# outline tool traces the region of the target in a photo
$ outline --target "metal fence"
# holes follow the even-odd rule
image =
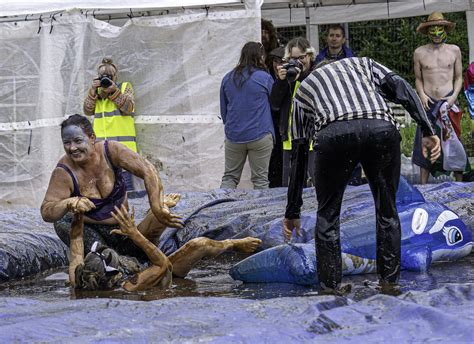
[[[357,56],[368,56],[384,64],[414,84],[413,61],[413,52],[417,47],[428,43],[428,39],[424,36],[416,33],[416,27],[427,17],[413,17],[411,18],[405,18],[349,23],[348,25],[349,31],[348,44]],[[456,28],[448,37],[448,43],[452,43],[460,46],[463,56],[463,61],[466,68],[468,61],[468,53],[467,26],[465,12],[446,14],[447,19],[456,23]],[[291,39],[298,36],[306,36],[306,26],[289,27],[277,28],[277,33],[279,37],[281,44],[285,44]],[[326,33],[328,25],[321,25],[318,27],[320,43],[320,47],[325,47]]]

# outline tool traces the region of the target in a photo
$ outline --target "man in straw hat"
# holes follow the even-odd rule
[[[459,47],[455,45],[446,43],[448,33],[454,29],[455,24],[445,19],[442,13],[438,12],[433,12],[426,21],[421,23],[416,30],[419,33],[426,35],[430,38],[431,43],[418,47],[414,53],[414,68],[416,80],[416,89],[424,107],[433,125],[436,123],[436,115],[442,102],[446,101],[449,109],[455,103],[462,86],[462,69],[461,52]],[[421,167],[421,184],[427,183],[430,172],[435,172],[437,163],[432,164],[428,159],[424,158],[421,152],[421,130],[418,128],[415,139],[412,162]],[[454,175],[457,181],[462,180],[462,171],[455,171]]]

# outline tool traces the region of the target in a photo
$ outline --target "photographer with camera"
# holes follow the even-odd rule
[[[279,124],[279,129],[283,144],[283,175],[282,186],[288,186],[290,172],[291,170],[291,161],[292,139],[290,130],[291,126],[291,118],[293,98],[301,82],[314,70],[315,66],[316,51],[310,44],[308,40],[302,37],[298,37],[289,41],[285,48],[284,64],[277,67],[278,72],[277,77],[271,91],[270,100],[272,110],[280,113]],[[312,148],[311,146],[309,157],[309,178],[313,179],[313,165],[311,162],[313,159]]]
[[[83,105],[84,113],[88,116],[94,116],[93,128],[98,140],[110,140],[117,141],[124,145],[133,151],[137,153],[135,127],[133,118],[134,114],[134,95],[132,85],[128,82],[117,83],[117,79],[118,69],[111,59],[107,58],[103,58],[101,63],[98,68],[98,75],[93,80]]]
[[[133,151],[137,152],[135,127],[134,120],[134,93],[131,83],[127,82],[118,83],[117,78],[118,70],[116,66],[110,58],[103,58],[101,63],[98,67],[98,74],[93,80],[83,104],[84,113],[88,116],[94,116],[93,127],[97,140],[108,140],[117,141]],[[132,175],[125,171],[124,175],[128,191],[134,190]]]

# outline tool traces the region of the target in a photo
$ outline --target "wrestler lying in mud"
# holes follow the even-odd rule
[[[61,125],[61,136],[65,153],[61,158],[52,174],[46,194],[41,207],[41,214],[45,222],[54,222],[56,232],[63,242],[69,246],[70,231],[72,219],[72,214],[81,213],[85,222],[84,237],[85,254],[89,251],[95,241],[113,248],[121,254],[136,256],[140,258],[147,259],[142,250],[135,245],[131,239],[109,234],[114,225],[118,224],[111,214],[115,206],[128,208],[127,194],[122,169],[126,170],[143,179],[150,204],[150,210],[138,227],[139,231],[152,241],[159,236],[166,227],[183,228],[183,223],[180,216],[171,213],[164,199],[163,187],[158,172],[150,162],[118,142],[114,141],[97,141],[90,122],[86,117],[75,114],[63,121]],[[167,200],[173,204],[172,197]]]
[[[134,213],[130,216],[123,204],[120,209],[116,207],[112,216],[121,228],[112,230],[113,235],[120,235],[127,236],[140,248],[144,251],[149,260],[149,264],[140,264],[136,258],[120,255],[114,250],[96,243],[92,246],[91,251],[84,257],[83,232],[84,216],[79,212],[74,215],[70,234],[71,250],[69,270],[70,283],[73,287],[91,290],[113,289],[121,286],[128,291],[142,291],[153,287],[168,288],[172,282],[172,276],[184,278],[195,264],[204,257],[214,257],[228,250],[232,250],[249,253],[255,251],[262,241],[251,237],[240,239],[229,239],[221,241],[217,241],[202,237],[192,239],[168,257],[139,231],[134,222]],[[172,198],[179,201],[179,195],[174,194]]]

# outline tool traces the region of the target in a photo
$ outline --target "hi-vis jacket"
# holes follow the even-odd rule
[[[291,151],[292,149],[292,138],[291,131],[292,123],[293,103],[293,98],[294,98],[299,86],[301,82],[300,81],[296,81],[294,89],[292,94],[291,101],[290,110],[288,118],[288,139],[284,141],[283,142],[283,150],[286,150]],[[312,151],[313,149],[313,145],[311,141],[309,150]]]
[[[130,115],[122,115],[116,104],[108,98],[104,99],[97,98],[95,106],[93,128],[98,140],[112,140],[120,142],[133,151],[137,153],[136,138],[136,134],[133,115],[134,115],[133,111]],[[122,93],[124,93],[127,86],[131,89],[131,84],[127,82],[123,82],[119,87]]]

